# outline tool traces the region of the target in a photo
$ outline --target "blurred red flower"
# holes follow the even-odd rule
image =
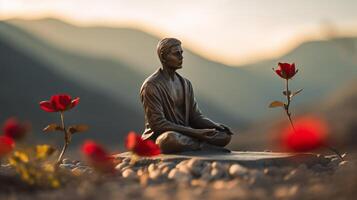
[[[31,128],[31,124],[27,122],[22,122],[24,123],[19,122],[17,118],[13,117],[6,120],[3,126],[3,131],[4,135],[12,138],[15,140],[17,140],[22,139]]]
[[[149,157],[159,155],[161,152],[159,147],[151,140],[143,140],[140,135],[138,135],[134,132],[129,132],[129,133],[127,136],[125,143],[126,148],[134,153],[139,156]]]
[[[51,101],[41,101],[40,104],[41,109],[42,109],[47,112],[54,112],[65,111],[70,109],[76,106],[79,102],[80,98],[78,97],[74,99],[70,98],[72,97],[66,94],[56,94],[58,95],[53,95],[50,100]]]
[[[15,143],[13,139],[11,137],[5,136],[0,136],[0,158],[6,155],[12,151],[15,147]]]
[[[288,63],[278,63],[278,66],[279,68],[273,71],[277,72],[275,73],[277,74],[282,78],[287,79],[291,79],[297,72],[297,70],[295,68],[295,63],[290,64]]]
[[[101,172],[114,172],[114,169],[115,165],[113,161],[113,157],[107,153],[107,152],[102,146],[91,140],[86,140],[82,146],[81,150],[87,161],[87,162],[97,170]]]
[[[326,144],[327,136],[327,132],[328,130],[326,122],[319,118],[310,116],[306,116],[297,119],[294,124],[295,131],[289,126],[284,129],[282,133],[282,143],[283,147],[293,151],[300,152],[308,151],[316,149]]]

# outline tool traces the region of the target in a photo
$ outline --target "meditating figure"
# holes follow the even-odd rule
[[[142,136],[145,139],[150,139],[155,141],[161,149],[162,153],[176,153],[186,151],[198,150],[209,147],[220,149],[219,147],[224,147],[230,142],[232,133],[228,127],[214,122],[203,115],[198,107],[190,81],[177,73],[176,70],[181,69],[183,60],[183,52],[180,40],[173,38],[165,38],[158,43],[157,50],[158,55],[161,62],[162,66],[146,79],[141,87],[140,94],[141,101],[143,105],[145,116],[145,130]]]

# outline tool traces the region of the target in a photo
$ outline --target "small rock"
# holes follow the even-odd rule
[[[145,173],[144,169],[139,169],[137,172],[137,174],[139,177],[143,175]]]
[[[115,169],[119,171],[121,171],[124,167],[128,166],[128,163],[122,162],[123,163],[118,163],[120,164],[116,165]]]
[[[275,167],[268,167],[270,168],[265,168],[264,170],[264,174],[271,176],[277,176],[282,175],[281,170],[279,168]]]
[[[171,169],[169,169],[171,168],[167,166],[161,169],[161,173],[166,176],[167,176]]]
[[[202,172],[203,166],[204,168],[204,163],[203,161],[199,159],[193,158],[194,159],[190,159],[187,163],[187,166],[191,173],[195,176],[200,176]]]
[[[212,162],[211,166],[212,164],[212,168],[222,169],[223,167],[224,166],[220,163],[215,161],[213,162]]]
[[[210,175],[211,173],[211,178],[215,180],[218,179],[222,178],[224,175],[224,171],[221,169],[216,168],[212,168],[211,172]]]
[[[128,166],[124,166],[121,170],[121,172],[126,171],[124,170],[131,169],[132,170],[131,166],[127,165]]]
[[[348,164],[348,161],[343,161],[339,163],[339,166],[344,166]]]
[[[157,181],[161,175],[160,170],[161,169],[157,169],[155,170],[149,171],[149,175],[150,179],[155,180],[153,181]]]
[[[239,177],[237,176],[241,177],[247,174],[248,170],[248,169],[238,164],[234,164],[230,166],[229,170],[229,174],[233,177]]]
[[[71,170],[76,167],[75,165],[71,164],[60,164],[59,167],[63,169]]]
[[[162,162],[160,163],[156,166],[160,169],[162,169],[166,167],[173,168],[175,167],[175,164],[171,162]]]
[[[168,177],[169,179],[173,179],[177,181],[184,182],[186,182],[190,181],[191,178],[190,174],[187,174],[181,171],[180,171],[176,168],[173,169],[169,172]]]
[[[157,165],[156,167],[154,163],[151,163],[148,168],[149,174],[151,171],[155,171],[157,169]]]
[[[176,168],[181,172],[185,174],[191,174],[191,172],[188,166],[186,165],[178,165]]]
[[[65,158],[62,160],[62,164],[73,164],[71,160],[67,158]]]
[[[133,170],[129,169],[127,169],[123,171],[122,174],[123,177],[128,179],[132,179],[136,178],[136,174]]]
[[[130,157],[126,157],[128,158],[124,158],[122,161],[122,162],[129,163],[130,163],[131,159]]]

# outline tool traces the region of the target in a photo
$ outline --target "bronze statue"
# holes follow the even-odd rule
[[[183,151],[198,150],[208,146],[215,147],[224,147],[230,142],[232,133],[228,127],[222,124],[218,124],[207,118],[202,114],[195,100],[192,86],[190,81],[178,74],[176,70],[182,68],[183,54],[180,40],[173,38],[165,38],[158,43],[157,52],[163,66],[145,80],[141,88],[140,93],[141,101],[144,107],[145,119],[145,130],[142,136],[145,139],[150,139],[155,141],[159,146],[163,153],[175,153]]]

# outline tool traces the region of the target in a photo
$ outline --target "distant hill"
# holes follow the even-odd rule
[[[88,123],[91,128],[89,132],[74,138],[74,143],[78,144],[85,138],[94,138],[111,146],[118,146],[123,143],[123,138],[128,131],[134,130],[140,133],[143,129],[143,113],[138,94],[140,86],[145,77],[120,62],[103,58],[91,57],[87,55],[82,55],[56,48],[12,25],[0,22],[0,67],[1,71],[0,78],[0,106],[0,122],[11,116],[15,116],[33,121],[35,138],[63,143],[59,133],[47,137],[40,132],[46,124],[59,120],[56,114],[46,113],[39,109],[38,102],[47,99],[54,93],[65,92],[82,98],[79,107],[68,113],[67,119],[74,123]],[[199,101],[204,111],[209,110],[214,118],[233,124],[239,121],[221,111],[204,98]]]
[[[84,138],[92,138],[102,142],[112,147],[122,145],[127,132],[131,130],[140,131],[143,124],[143,119],[140,113],[126,106],[125,103],[115,100],[104,93],[87,85],[83,85],[55,72],[48,67],[48,63],[45,63],[27,55],[11,46],[0,36],[0,118],[1,124],[7,117],[16,116],[23,120],[30,120],[33,125],[33,134],[29,140],[49,141],[51,143],[62,145],[63,141],[63,135],[59,133],[45,134],[41,131],[48,123],[60,122],[59,113],[47,113],[41,110],[38,103],[43,100],[47,100],[53,94],[65,92],[76,97],[80,97],[81,101],[79,105],[72,110],[65,113],[65,119],[68,124],[89,124],[90,130],[86,133],[76,135],[73,139],[73,144],[82,143]]]
[[[331,138],[342,148],[352,148],[357,151],[356,145],[357,141],[356,131],[357,133],[357,126],[356,122],[357,116],[357,78],[351,81],[350,81],[342,87],[330,94],[322,104],[318,108],[316,105],[317,112],[323,115],[328,121],[331,126]]]
[[[313,41],[304,43],[285,55],[278,58],[242,66],[233,67],[210,61],[185,48],[184,57],[184,68],[179,71],[193,82],[198,100],[207,99],[209,105],[213,105],[239,120],[246,119],[252,121],[277,113],[267,109],[267,104],[272,100],[281,98],[282,81],[274,74],[271,68],[276,66],[278,62],[296,62],[300,73],[295,77],[291,87],[295,89],[305,88],[302,95],[297,98],[295,104],[300,105],[308,104],[318,100],[357,75],[357,38],[337,38],[325,41]],[[155,50],[159,38],[141,31],[129,28],[114,28],[97,26],[93,27],[79,27],[54,19],[45,19],[28,21],[15,19],[7,22],[18,27],[59,48],[73,53],[108,59],[122,63],[132,70],[145,77],[155,70],[159,64]],[[209,106],[205,110],[214,115]]]
[[[106,58],[126,64],[131,69],[145,77],[152,73],[159,65],[159,61],[156,52],[156,46],[159,39],[154,36],[137,30],[125,28],[91,27],[79,27],[65,23],[55,19],[46,19],[33,21],[11,20],[7,22],[20,28],[57,47],[73,53],[102,58]],[[258,88],[254,85],[249,86],[251,91],[247,96],[244,83],[254,80],[260,82],[261,80],[255,79],[253,74],[242,70],[207,60],[195,54],[189,50],[185,49],[184,56],[184,68],[178,72],[190,79],[193,84],[198,101],[208,101],[210,106],[201,106],[203,111],[206,111],[208,116],[221,120],[221,117],[215,117],[217,113],[209,111],[213,105],[225,113],[229,113],[234,122],[239,122],[254,115],[255,110],[250,110],[251,108],[246,106],[253,100],[258,99],[262,95],[254,91],[262,91],[262,88]]]

